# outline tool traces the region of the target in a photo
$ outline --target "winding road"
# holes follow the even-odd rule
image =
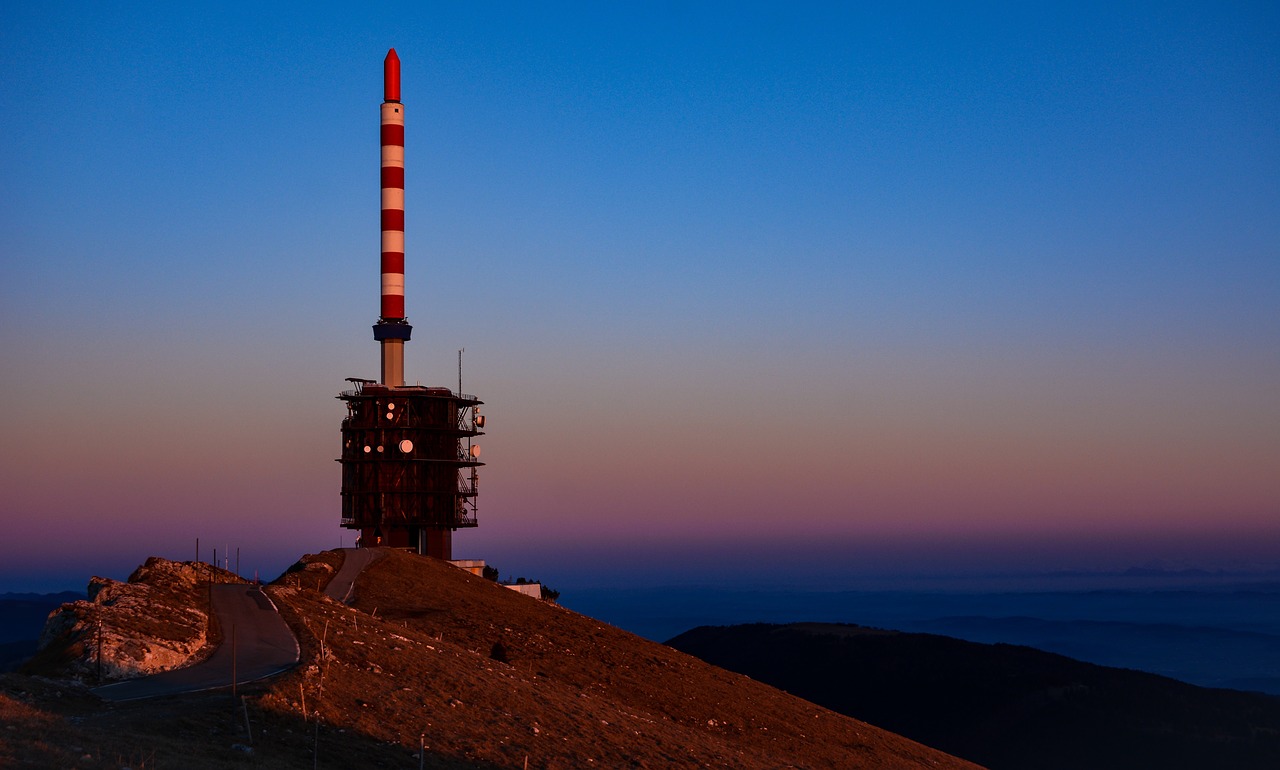
[[[106,700],[118,702],[229,687],[265,678],[286,670],[297,664],[300,658],[300,650],[297,640],[261,586],[248,584],[212,585],[210,593],[212,609],[223,632],[223,641],[209,658],[191,666],[94,688],[90,691]],[[378,549],[343,548],[343,564],[323,592],[331,598],[348,604],[353,598],[356,578],[365,568],[383,555]]]
[[[350,603],[354,597],[355,580],[364,569],[383,555],[382,549],[376,548],[342,548],[342,552],[344,557],[342,566],[324,589],[324,593],[331,598],[343,603]]]
[[[211,587],[212,607],[223,633],[223,641],[209,658],[192,666],[94,688],[92,692],[105,700],[125,701],[221,688],[265,678],[288,669],[299,661],[300,651],[296,638],[260,586],[248,584],[224,584]]]

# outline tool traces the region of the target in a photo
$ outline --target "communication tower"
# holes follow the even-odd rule
[[[381,381],[348,377],[353,387],[338,394],[348,409],[341,428],[342,504],[341,525],[360,532],[360,545],[411,548],[420,554],[451,560],[454,530],[477,526],[476,509],[480,447],[472,439],[483,434],[485,418],[478,412],[482,402],[473,395],[456,392],[444,387],[405,386],[403,379],[403,347],[412,334],[404,308],[404,113],[400,98],[399,59],[392,48],[384,61],[384,101],[381,108],[381,180],[382,194],[381,315],[372,329],[381,349]]]

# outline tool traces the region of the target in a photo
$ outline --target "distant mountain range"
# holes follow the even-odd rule
[[[894,632],[840,624],[803,623],[784,625],[761,624],[695,628],[668,641],[670,646],[852,717],[861,719],[996,770],[1128,770],[1132,768],[1270,770],[1280,767],[1280,699],[1260,694],[1202,688],[1156,675],[1095,665],[1026,647],[968,642],[930,634]]]
[[[987,586],[930,584],[924,587],[850,590],[802,588],[699,587],[631,588],[619,590],[577,589],[565,592],[571,607],[656,640],[667,640],[695,626],[806,622],[855,623],[863,626],[940,635],[989,644],[1002,643],[1026,646],[1105,666],[1147,671],[1205,687],[1225,687],[1280,695],[1280,580],[1157,579],[1116,577],[1103,580],[1064,579],[1050,588],[1020,584]]]
[[[1280,570],[1272,569],[1254,571],[1244,570],[1229,570],[1220,568],[1212,570],[1196,567],[1136,566],[1125,570],[1120,574],[1131,577],[1163,577],[1192,578],[1241,577],[1262,579],[1280,577]]]
[[[39,636],[49,613],[64,603],[85,598],[85,594],[78,592],[64,592],[53,594],[11,593],[0,594],[0,672],[13,670],[35,652]]]
[[[1280,697],[1280,636],[1268,633],[1176,624],[1078,620],[1067,621],[1025,617],[972,617],[958,616],[913,623],[909,630],[943,635],[987,644],[1010,642],[1107,666],[1139,669],[1203,686],[1261,692]]]

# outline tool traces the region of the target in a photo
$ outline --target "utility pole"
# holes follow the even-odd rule
[[[102,684],[102,654],[103,634],[102,619],[99,615],[97,625],[97,678],[98,684]]]

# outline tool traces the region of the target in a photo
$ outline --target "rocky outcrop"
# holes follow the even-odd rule
[[[29,672],[55,676],[68,676],[92,682],[127,679],[185,666],[196,661],[211,650],[207,592],[210,583],[242,582],[236,575],[204,563],[171,561],[152,556],[124,582],[93,576],[87,590],[88,599],[65,604],[49,615],[36,655],[26,668]]]

